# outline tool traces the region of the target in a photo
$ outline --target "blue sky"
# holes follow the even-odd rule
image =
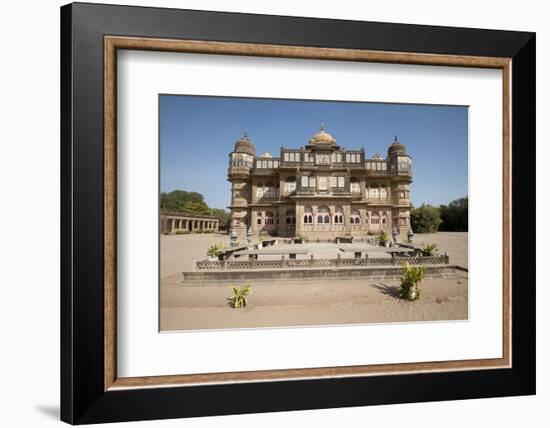
[[[200,192],[210,207],[225,208],[230,202],[230,183],[226,180],[229,152],[246,129],[258,155],[268,151],[278,157],[281,146],[297,148],[306,144],[309,138],[319,130],[323,122],[327,131],[336,138],[338,144],[349,149],[365,148],[368,157],[377,152],[384,157],[395,135],[405,144],[413,160],[413,182],[410,189],[411,199],[415,206],[425,203],[440,205],[468,194],[468,109],[463,106],[446,106],[319,101],[160,95],[160,191],[183,190]]]

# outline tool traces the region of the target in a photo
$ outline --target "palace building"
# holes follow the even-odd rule
[[[405,238],[409,229],[410,203],[409,186],[412,181],[412,161],[403,144],[396,138],[388,149],[386,159],[377,155],[367,158],[364,148],[356,150],[344,149],[322,126],[320,131],[311,137],[305,146],[298,148],[280,147],[280,157],[274,157],[269,152],[257,157],[255,147],[246,134],[235,143],[234,151],[229,154],[228,180],[231,184],[230,227],[240,235],[246,234],[249,226],[255,236],[266,231],[269,235],[289,237],[300,236],[310,239],[331,239],[341,236],[361,236],[380,233],[383,229],[390,237],[395,226],[401,238]]]

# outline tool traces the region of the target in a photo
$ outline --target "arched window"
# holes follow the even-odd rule
[[[375,225],[379,225],[380,223],[380,218],[378,214],[379,213],[374,213],[371,215],[370,222],[371,224]]]
[[[351,177],[350,182],[350,192],[353,193],[361,193],[359,180],[355,177]]]
[[[384,215],[382,218],[382,225],[385,225],[383,226],[387,225],[387,219]]]
[[[294,209],[287,209],[285,214],[286,216],[285,223],[288,224],[296,224],[295,211]]]
[[[313,222],[313,211],[311,207],[312,206],[308,206],[304,207],[304,224],[312,224]]]
[[[353,224],[361,224],[360,213],[358,209],[352,209],[351,212],[350,219],[350,223]]]
[[[274,217],[273,212],[267,211],[269,212],[266,212],[265,220],[265,224],[269,224],[270,225],[274,224]]]
[[[330,217],[329,215],[330,211],[328,207],[326,206],[320,206],[317,211],[318,215],[317,216],[317,223],[321,224],[326,223],[326,224],[330,224]]]
[[[344,220],[342,207],[338,206],[336,208],[335,206],[334,223],[335,224],[343,224]]]
[[[294,176],[290,176],[292,177],[288,177],[285,182],[285,193],[288,194],[295,192],[296,188],[296,177]]]

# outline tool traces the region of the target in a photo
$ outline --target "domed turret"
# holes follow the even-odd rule
[[[309,140],[310,144],[328,144],[335,145],[336,143],[336,139],[331,135],[325,131],[324,126],[325,125],[321,125],[320,131],[314,135]]]
[[[234,151],[238,153],[246,153],[255,156],[256,150],[254,144],[250,141],[248,137],[247,132],[244,132],[243,137],[240,138],[235,144],[235,149]]]
[[[388,149],[388,157],[392,155],[407,155],[407,151],[405,145],[401,144],[397,136],[396,136],[393,143],[392,143]]]

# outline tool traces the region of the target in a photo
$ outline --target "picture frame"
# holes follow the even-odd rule
[[[535,394],[535,33],[516,32],[198,11],[73,3],[61,9],[61,420],[76,424],[369,405]],[[429,362],[374,366],[353,366],[133,378],[118,378],[116,370],[117,327],[116,306],[116,179],[116,52],[120,49],[365,62],[472,67],[501,69],[503,74],[503,325],[503,357],[495,360]]]

